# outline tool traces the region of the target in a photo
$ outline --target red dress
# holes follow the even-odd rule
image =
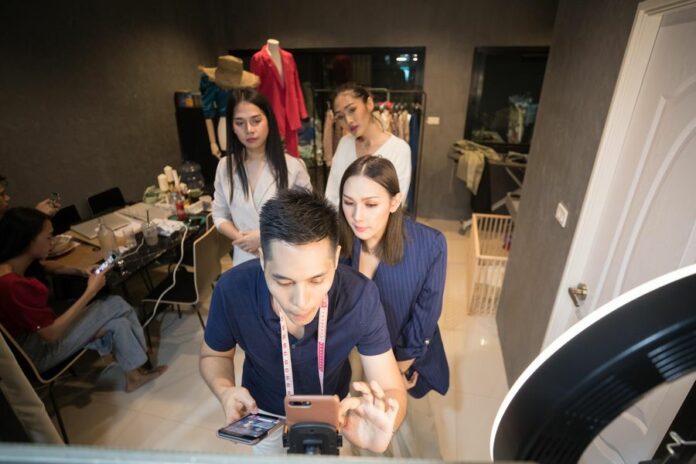
[[[258,89],[268,100],[275,114],[281,136],[284,138],[287,151],[294,157],[299,157],[297,130],[301,127],[301,120],[308,117],[301,88],[296,64],[291,53],[284,50],[280,50],[283,71],[282,81],[278,71],[267,49],[267,44],[260,50],[252,56],[250,68],[252,72],[260,77],[260,84]]]
[[[8,273],[0,277],[0,322],[10,334],[14,337],[30,332],[34,332],[44,327],[50,326],[55,320],[55,315],[52,309],[48,305],[48,288],[37,279],[24,277],[15,273]]]

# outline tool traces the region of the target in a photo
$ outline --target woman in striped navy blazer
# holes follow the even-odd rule
[[[444,396],[449,386],[449,370],[438,325],[438,320],[442,310],[447,258],[446,240],[441,232],[416,222],[405,216],[402,206],[397,172],[389,160],[377,156],[367,156],[356,159],[346,170],[340,183],[339,220],[339,237],[343,261],[374,281],[377,285],[385,312],[394,352],[410,395],[407,418],[393,441],[392,452],[398,457],[440,458],[432,411],[426,394],[433,389]]]

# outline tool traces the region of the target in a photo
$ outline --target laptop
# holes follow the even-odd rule
[[[172,214],[164,208],[140,202],[126,207],[117,211],[119,213],[143,222],[147,222],[148,214],[150,220],[157,219],[166,219]]]
[[[98,218],[95,218],[85,222],[71,226],[71,230],[76,232],[90,239],[97,239],[99,222],[101,220],[103,224],[112,229],[112,230],[116,230],[131,224],[131,221],[115,213],[110,213]]]

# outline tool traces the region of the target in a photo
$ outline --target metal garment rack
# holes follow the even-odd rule
[[[427,96],[426,92],[421,90],[396,90],[380,87],[365,87],[371,94],[384,94],[386,97],[386,101],[391,101],[392,96],[397,95],[409,95],[420,96],[420,101],[416,102],[420,104],[421,108],[421,118],[419,126],[419,135],[417,160],[415,168],[416,176],[413,186],[413,205],[409,205],[409,214],[415,218],[417,215],[418,199],[423,155],[423,142]],[[335,89],[320,88],[322,89],[312,89],[313,99],[316,104],[316,97],[320,94],[329,94],[334,93]],[[315,119],[318,117],[324,117],[319,106],[315,104]]]

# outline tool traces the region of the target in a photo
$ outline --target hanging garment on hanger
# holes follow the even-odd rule
[[[411,183],[408,194],[408,205],[414,205],[415,187],[415,183],[418,173],[416,172],[418,164],[418,158],[420,155],[419,150],[421,114],[417,109],[410,114],[409,123],[409,144],[411,148],[411,160],[413,173],[411,177]]]
[[[323,159],[327,166],[331,166],[334,150],[333,142],[334,124],[334,115],[332,109],[327,109],[325,116],[323,130],[323,138],[322,142],[323,152]]]
[[[261,82],[258,89],[268,100],[275,114],[281,136],[285,141],[286,150],[293,156],[299,157],[298,141],[297,132],[301,126],[301,120],[308,117],[295,61],[291,53],[280,49],[283,74],[282,79],[271,57],[266,44],[252,56],[250,68],[252,72],[260,77]]]
[[[410,140],[410,132],[409,127],[410,115],[407,110],[403,109],[401,112],[399,117],[401,137],[407,142],[411,141]]]

